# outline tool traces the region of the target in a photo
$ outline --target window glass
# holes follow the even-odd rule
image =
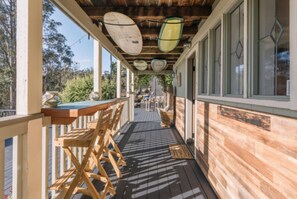
[[[215,31],[215,43],[214,47],[215,47],[214,51],[214,55],[213,76],[213,94],[215,94],[219,95],[220,93],[221,72],[221,26],[218,26]]]
[[[259,53],[258,80],[259,84],[255,94],[261,95],[274,96],[280,96],[289,95],[287,88],[288,83],[290,78],[289,75],[290,58],[289,54],[289,0],[259,0],[259,26],[258,41]]]
[[[202,76],[202,80],[203,78],[202,85],[203,83],[202,89],[202,93],[205,94],[207,93],[208,81],[208,38],[206,38],[202,43],[202,71],[203,69]]]
[[[240,5],[240,6],[231,13],[230,26],[230,67],[228,70],[228,94],[237,95],[243,95],[243,77],[244,71],[243,58],[244,52],[243,54],[244,48],[243,36],[244,24],[244,13],[243,4]]]

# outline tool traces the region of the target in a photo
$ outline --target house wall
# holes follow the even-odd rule
[[[175,126],[176,128],[180,134],[183,139],[184,139],[185,135],[185,105],[186,101],[185,97],[186,93],[185,91],[186,87],[186,76],[185,61],[183,60],[180,64],[176,70],[176,75],[174,79],[176,87],[176,94],[175,101],[176,105]],[[181,75],[181,84],[179,87],[177,84],[177,77],[180,73]]]
[[[251,96],[249,88],[251,83],[249,79],[249,72],[251,61],[249,54],[253,49],[248,49],[249,43],[249,31],[248,26],[249,20],[248,5],[254,0],[220,0],[218,4],[192,40],[192,47],[184,52],[174,68],[178,71],[185,71],[186,66],[183,60],[196,51],[199,64],[199,44],[220,22],[224,30],[223,22],[225,19],[225,15],[242,2],[244,2],[245,17],[244,40],[244,61],[245,71],[243,96],[237,97],[226,95],[224,88],[226,77],[221,75],[221,96],[207,95],[196,95],[195,112],[195,158],[207,178],[220,198],[297,198],[297,92],[297,57],[292,55],[297,54],[297,37],[295,33],[297,29],[295,25],[297,18],[297,14],[294,10],[297,6],[297,1],[290,0],[290,83],[290,95],[286,100],[276,98]],[[177,114],[182,111],[181,106],[183,102],[179,97],[176,101],[176,110]],[[178,131],[182,132],[182,119],[176,121]],[[182,90],[177,88],[177,95],[185,97]],[[222,70],[226,69],[226,63],[222,61]],[[196,78],[196,87],[199,87],[199,78]],[[198,76],[200,70],[198,63],[196,70]],[[226,41],[222,40],[222,52]],[[180,134],[184,137],[184,133]]]
[[[176,72],[175,81],[176,79],[178,74],[180,73],[181,75],[181,86],[176,86],[176,96],[185,98],[186,92],[185,93],[186,87],[186,76],[185,61],[183,60],[177,68]]]
[[[196,144],[196,160],[218,194],[222,198],[297,198],[297,131],[297,119],[294,119],[251,111],[205,102],[197,101],[197,108],[196,117],[197,121]]]
[[[176,97],[176,113],[175,122],[175,126],[178,131],[183,139],[184,139],[185,135],[185,98],[180,97]]]

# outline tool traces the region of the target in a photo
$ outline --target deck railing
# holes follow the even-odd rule
[[[16,114],[16,110],[10,109],[0,109],[0,117],[4,117],[11,116]]]
[[[42,194],[42,198],[54,198],[60,194],[53,191],[49,192],[48,188],[57,178],[63,174],[63,172],[72,166],[70,161],[61,149],[60,151],[54,144],[55,138],[66,133],[74,128],[85,128],[88,122],[94,119],[99,114],[97,113],[91,116],[82,116],[78,118],[70,125],[51,125],[51,117],[44,117],[43,114],[38,114],[27,116],[13,116],[5,117],[0,119],[0,198],[4,198],[4,194],[5,164],[5,140],[13,137],[13,156],[12,167],[13,171],[12,180],[12,198],[24,198],[25,192],[23,183],[28,182],[23,180],[23,174],[30,165],[26,159],[26,152],[28,148],[26,140],[27,139],[27,135],[30,130],[29,126],[36,120],[41,120],[42,122],[42,141],[41,148],[35,148],[34,150],[42,151],[42,177],[41,190],[36,190]],[[123,102],[125,103],[118,130],[124,126],[129,121],[131,108],[133,105],[130,104],[131,100],[128,99]],[[73,152],[81,160],[85,152],[85,151],[80,148],[72,148]]]

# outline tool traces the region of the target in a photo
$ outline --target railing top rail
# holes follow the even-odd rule
[[[0,118],[0,128],[1,128],[9,126],[20,123],[26,122],[37,119],[42,118],[45,116],[41,113],[36,113],[38,114],[26,115],[16,115],[5,117]]]

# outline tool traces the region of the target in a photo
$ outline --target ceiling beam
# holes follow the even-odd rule
[[[156,72],[152,70],[148,70],[142,71],[135,70],[135,74],[138,75],[150,74],[153,75],[161,75],[170,74],[174,74],[174,71],[172,70],[164,70],[160,72]]]
[[[157,38],[159,37],[160,29],[162,28],[152,27],[150,28],[146,27],[139,27],[140,31],[141,31],[142,37],[147,38]],[[191,27],[187,27],[183,29],[182,37],[189,37],[193,36],[197,33],[198,29],[198,26],[193,26]],[[106,36],[110,37],[110,35],[104,25],[103,27],[103,32]]]
[[[175,54],[176,55],[180,55],[183,51],[183,49],[177,48],[169,52],[163,52],[161,51],[157,48],[143,48],[139,56],[142,56],[144,54],[154,54],[163,55],[167,55],[171,54],[171,55]],[[128,55],[127,53],[119,49],[119,51],[123,56]]]
[[[156,40],[143,40],[143,48],[158,48],[158,41]],[[183,48],[183,45],[189,41],[186,40],[181,40],[177,46],[176,48]],[[118,48],[120,47],[112,41],[111,41],[117,49]]]
[[[173,60],[167,60],[167,64],[170,64],[168,65],[173,64],[177,61]],[[133,65],[134,60],[129,60],[129,62],[128,60],[129,64]],[[151,60],[146,60],[146,61],[149,65],[151,62]]]
[[[171,7],[163,6],[154,7],[150,6],[147,7],[143,6],[138,6],[132,7],[134,6],[126,7],[112,7],[98,6],[96,7],[85,7],[83,8],[84,10],[87,14],[88,15],[93,18],[101,18],[103,17],[105,13],[113,11],[122,13],[134,19],[140,20],[155,19],[155,20],[164,19],[164,17],[177,16],[178,18],[178,16],[190,19],[197,18],[206,18],[211,14],[211,10],[212,10],[211,6],[185,6],[181,7],[177,6],[169,6]]]
[[[173,60],[177,60],[179,57],[179,55],[166,55],[162,56],[155,54],[157,55],[145,55],[137,56],[129,55],[125,55],[124,57],[127,61],[132,60],[138,59],[149,60],[156,58],[159,59]]]

